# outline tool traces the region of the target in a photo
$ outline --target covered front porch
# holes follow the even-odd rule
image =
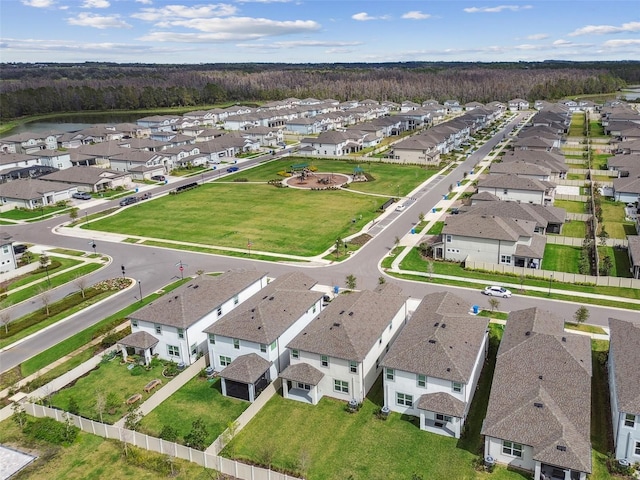
[[[283,380],[283,397],[309,404],[316,405],[321,397],[318,390],[318,385],[324,376],[322,372],[305,363],[291,364],[279,375]]]
[[[144,365],[148,366],[154,353],[154,348],[160,341],[152,335],[144,331],[139,331],[131,334],[118,341],[117,344],[120,348],[123,357],[123,361],[127,363],[127,358],[129,354],[140,355],[144,360]]]
[[[465,403],[444,392],[439,392],[431,394],[423,394],[418,400],[417,406],[420,411],[420,429],[434,433],[455,438],[460,438],[463,422]]]
[[[253,402],[270,382],[269,371],[272,364],[255,353],[251,353],[237,358],[220,372],[222,395]]]
[[[535,461],[534,480],[586,480],[586,472],[583,472],[556,466]]]

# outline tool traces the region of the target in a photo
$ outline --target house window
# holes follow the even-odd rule
[[[233,299],[233,301],[234,305],[238,305],[239,303],[239,296],[237,295],[235,295]]]
[[[625,426],[633,428],[635,427],[635,415],[633,414],[626,414],[625,417],[625,423],[624,421]]]
[[[335,379],[334,380],[334,391],[344,393],[349,393],[348,382]]]
[[[426,388],[427,380],[427,379],[426,375],[417,375],[417,383],[418,387],[422,387]]]
[[[635,447],[634,454],[638,456],[640,456],[640,442],[635,442]]]
[[[208,335],[209,341],[210,344],[215,344],[215,336],[214,334],[210,334]]]
[[[446,241],[447,243],[452,242],[452,236],[450,235],[446,235]]]
[[[178,328],[177,330],[178,338],[183,339],[184,337],[184,330],[182,328]]]
[[[233,339],[233,343],[234,349],[240,349],[240,340],[238,339]]]
[[[300,382],[297,382],[297,388],[309,391],[311,387],[309,384],[305,384]]]
[[[396,404],[400,406],[410,407],[411,408],[413,404],[413,397],[412,395],[396,392]]]
[[[276,347],[277,345],[277,341],[275,341],[270,345],[270,349],[273,351]]]
[[[162,326],[157,324],[155,324],[155,333],[161,335],[162,333]]]
[[[222,367],[228,366],[231,362],[231,358],[226,356],[219,356],[220,364]]]
[[[391,322],[388,327],[391,332],[393,325]]]
[[[503,192],[503,194],[506,194],[504,195],[508,194],[508,189],[504,189]]]
[[[217,310],[217,315],[218,317],[222,316],[222,306],[219,306]]]
[[[138,327],[138,321],[135,319],[131,319],[131,326],[134,327]]]
[[[299,351],[295,349],[291,350],[291,357],[294,359],[298,359],[299,357]]]
[[[501,255],[501,263],[507,264],[511,264],[511,256],[509,255]]]
[[[349,364],[349,368],[351,373],[357,373],[358,369],[357,366],[357,362],[354,361],[350,361]]]
[[[456,393],[458,393],[462,392],[462,383],[458,382],[452,382],[452,391]]]
[[[390,381],[394,381],[394,378],[395,374],[394,369],[387,368],[386,371],[386,379]]]
[[[317,309],[317,305],[315,303],[312,308],[312,313],[315,314]]]
[[[171,356],[179,357],[180,355],[178,346],[167,345],[167,347],[168,355]]]
[[[192,344],[190,349],[191,353],[191,355],[196,355],[197,353],[197,344],[195,343],[193,344]]]
[[[452,417],[447,415],[440,414],[436,414],[436,420],[439,421],[448,423],[452,421]]]
[[[265,344],[260,344],[260,350],[262,353],[266,353],[267,351],[267,345]]]
[[[328,367],[329,365],[329,363],[328,356],[324,355],[321,355],[321,365],[324,367]]]
[[[502,453],[508,455],[518,457],[522,457],[522,444],[520,444],[504,440],[503,442]]]

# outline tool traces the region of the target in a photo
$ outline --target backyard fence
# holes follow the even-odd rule
[[[592,215],[587,213],[577,213],[567,212],[566,214],[566,218],[569,222],[570,220],[583,221],[589,221]]]
[[[589,197],[585,195],[576,195],[560,194],[556,194],[555,196],[555,200],[564,200],[575,201],[584,202],[588,201]]]
[[[203,467],[217,470],[222,473],[230,475],[243,480],[295,480],[297,477],[246,464],[201,451],[182,445],[123,428],[98,422],[55,409],[36,404],[25,402],[23,405],[26,413],[38,418],[45,417],[52,418],[60,422],[70,421],[83,431],[109,439],[115,439],[157,453],[193,462]]]
[[[531,276],[563,283],[570,283],[581,284],[579,283],[593,284],[599,286],[605,286],[640,289],[640,279],[604,276],[599,277],[574,273],[551,271],[504,265],[467,260],[465,263],[466,269],[489,271],[498,273],[511,274],[517,276],[523,274],[527,276]],[[570,290],[566,294],[571,295]]]

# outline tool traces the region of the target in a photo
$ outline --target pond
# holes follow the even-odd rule
[[[36,121],[20,125],[4,134],[3,136],[7,136],[25,132],[31,132],[35,133],[51,131],[73,132],[99,124],[135,123],[137,119],[144,117],[146,115],[138,113],[125,114],[127,113],[114,114],[106,113],[104,114],[67,116],[59,117],[52,117],[44,121]]]

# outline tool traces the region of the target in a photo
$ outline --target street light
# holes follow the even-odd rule
[[[96,252],[97,246],[94,240],[91,241],[87,243],[92,247],[94,251],[94,255],[97,255],[97,250]]]
[[[85,213],[85,224],[88,224],[88,214],[86,210]]]
[[[549,284],[548,295],[549,297],[551,294],[551,287],[553,279],[553,274],[550,274],[549,280]]]
[[[141,285],[141,281],[139,280],[136,282],[138,283],[139,291],[139,296],[140,294],[139,301],[141,302],[143,301]]]

